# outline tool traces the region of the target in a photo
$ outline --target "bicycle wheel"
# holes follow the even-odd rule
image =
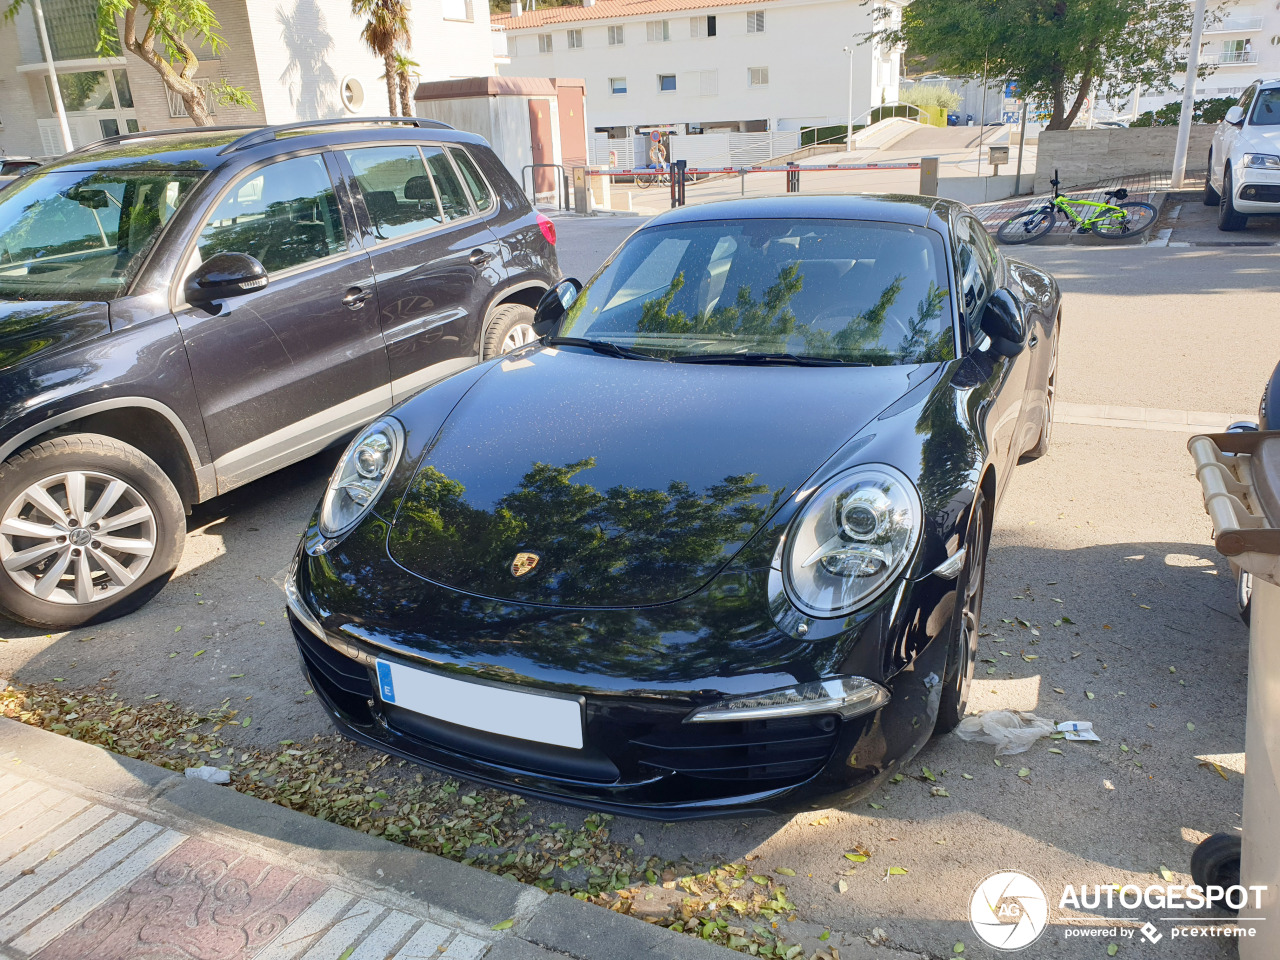
[[[637,187],[644,189],[656,182],[656,177],[653,175],[635,174],[634,177],[634,181]]]
[[[1092,229],[1094,234],[1105,239],[1113,240],[1130,238],[1140,235],[1154,224],[1158,216],[1158,210],[1149,203],[1134,201],[1117,204],[1119,212],[1112,211],[1109,215],[1093,224]]]
[[[1001,225],[997,232],[998,239],[1004,244],[1024,244],[1038,239],[1052,231],[1056,218],[1055,210],[1049,206],[1033,210],[1029,210],[1010,218]]]

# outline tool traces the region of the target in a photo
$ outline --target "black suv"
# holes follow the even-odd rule
[[[28,175],[0,194],[0,606],[24,623],[65,628],[129,612],[157,593],[178,565],[189,507],[332,445],[409,394],[532,339],[533,306],[558,276],[554,224],[533,210],[523,192],[483,140],[433,121],[404,118],[306,123],[264,128],[210,128],[119,136],[78,150]]]

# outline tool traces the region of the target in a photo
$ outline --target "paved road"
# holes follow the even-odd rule
[[[930,744],[918,760],[939,776],[951,796],[932,797],[926,782],[909,779],[873,799],[882,806],[828,812],[825,824],[811,826],[817,815],[672,826],[618,822],[615,834],[644,833],[649,853],[707,863],[758,854],[760,866],[795,869],[787,896],[801,906],[787,939],[829,928],[842,951],[880,927],[891,944],[939,955],[961,940],[981,957],[965,918],[968,894],[983,875],[1006,866],[1029,868],[1055,899],[1063,883],[1152,883],[1165,865],[1184,883],[1193,841],[1240,823],[1247,636],[1233,614],[1229,571],[1212,550],[1182,433],[1067,424],[1058,429],[1050,456],[1019,468],[996,522],[990,564],[983,671],[977,706],[1028,708],[1058,719],[1092,719],[1104,742],[1049,754],[1047,742],[996,767],[991,747],[944,737]],[[279,575],[320,492],[333,455],[323,455],[197,509],[180,573],[158,599],[140,614],[91,630],[49,635],[0,622],[0,674],[86,687],[107,676],[124,699],[162,692],[195,709],[252,697],[253,725],[235,735],[261,744],[328,731],[324,717],[305,690],[282,618]],[[1030,248],[1018,253],[1055,271],[1067,293],[1059,388],[1063,402],[1244,414],[1256,409],[1258,392],[1277,354],[1268,319],[1280,313],[1280,285],[1271,251],[1246,248]],[[565,271],[584,277],[639,220],[560,220]],[[1066,940],[1059,925],[1036,948],[1037,958],[1097,957],[1103,950],[1097,941]],[[1219,940],[1177,944],[1175,955],[1198,960],[1228,956]],[[848,877],[844,851],[870,847],[873,858]],[[582,813],[537,804],[539,816],[580,823]],[[1228,779],[1199,764],[1207,756],[1219,762]],[[888,866],[905,866],[907,875],[882,879]]]

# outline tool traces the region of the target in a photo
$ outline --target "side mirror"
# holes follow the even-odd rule
[[[981,318],[981,329],[992,341],[992,350],[999,355],[1010,357],[1016,356],[1024,350],[1027,338],[1027,331],[1020,304],[1006,289],[996,289],[988,300]]]
[[[1224,118],[1225,122],[1234,126],[1242,126],[1245,118],[1245,110],[1237,104],[1230,107],[1227,111]]]
[[[219,253],[203,262],[189,277],[184,286],[184,293],[189,303],[202,303],[242,295],[265,288],[269,282],[267,272],[258,260],[246,254],[236,253]]]
[[[543,336],[550,332],[562,319],[576,300],[584,285],[575,278],[567,278],[560,281],[546,291],[536,307],[532,325],[538,335]]]

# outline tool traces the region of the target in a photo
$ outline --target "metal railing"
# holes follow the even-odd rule
[[[536,206],[537,195],[536,174],[531,175],[527,180],[532,190],[526,187],[526,172],[535,171],[539,168],[551,168],[557,170],[556,185],[557,209],[570,210],[568,178],[563,165],[551,163],[537,163],[523,166],[521,170],[521,185],[526,194]]]
[[[1201,62],[1208,64],[1228,65],[1239,64],[1256,63],[1258,59],[1258,53],[1251,51],[1228,51],[1203,55]]]
[[[1264,22],[1261,16],[1247,17],[1228,16],[1214,25],[1205,24],[1204,33],[1218,33],[1259,30]]]

